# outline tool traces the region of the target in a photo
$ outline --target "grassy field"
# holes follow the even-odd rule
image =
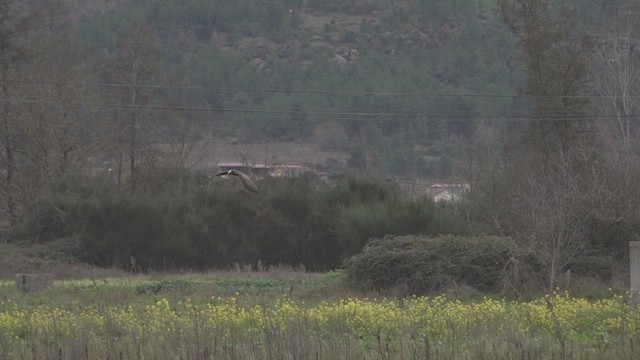
[[[44,292],[27,294],[17,291],[10,280],[0,280],[0,359],[516,359],[636,359],[640,357],[639,338],[640,313],[628,305],[628,296],[611,291],[605,298],[588,300],[560,292],[526,301],[509,301],[497,298],[480,298],[461,301],[445,296],[396,298],[378,298],[350,293],[341,287],[339,272],[323,274],[283,271],[266,273],[225,273],[113,277],[97,279],[56,281],[54,287]]]

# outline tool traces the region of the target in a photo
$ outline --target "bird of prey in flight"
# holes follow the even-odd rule
[[[245,189],[251,192],[255,193],[259,193],[259,191],[257,187],[250,177],[239,170],[231,169],[231,170],[219,172],[213,176],[217,176],[230,175],[239,177],[243,184]]]

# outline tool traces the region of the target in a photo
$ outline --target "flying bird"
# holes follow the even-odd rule
[[[231,170],[219,172],[213,176],[217,176],[230,175],[239,177],[243,184],[245,189],[246,189],[251,192],[255,193],[259,193],[259,191],[257,187],[253,181],[252,182],[251,178],[242,172],[234,169],[231,169]]]

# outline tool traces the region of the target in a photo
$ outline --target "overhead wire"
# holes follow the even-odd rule
[[[423,92],[396,92],[374,91],[322,90],[293,89],[277,88],[261,88],[227,87],[193,86],[181,85],[164,85],[109,83],[66,82],[62,81],[37,80],[21,79],[0,79],[0,82],[21,84],[44,85],[81,86],[119,88],[162,89],[195,90],[202,90],[218,92],[230,91],[292,93],[317,94],[351,95],[368,96],[416,96],[437,98],[442,97],[483,98],[555,98],[578,99],[613,98],[619,98],[619,96],[613,95],[539,95],[513,94],[447,93]],[[640,96],[629,96],[628,99],[640,99]]]
[[[81,102],[65,102],[45,100],[1,98],[0,102],[14,102],[34,104],[38,104],[84,106],[98,108],[113,108],[166,111],[211,112],[230,114],[249,114],[303,116],[313,116],[314,120],[336,121],[341,120],[408,120],[412,121],[423,120],[433,120],[460,121],[482,119],[522,120],[545,121],[568,121],[591,120],[599,118],[637,118],[637,115],[618,115],[606,114],[578,115],[569,113],[561,114],[493,114],[489,113],[471,114],[457,114],[414,112],[368,112],[346,111],[300,111],[292,110],[258,109],[217,108],[207,107],[185,106],[142,105]],[[368,96],[404,96],[408,95],[430,97],[524,98],[529,96],[523,95],[477,94],[452,94],[413,92],[361,92],[334,90],[304,90],[274,89],[257,89],[234,87],[214,87],[161,85],[72,82],[22,79],[0,79],[0,82],[33,85],[84,86],[137,88],[154,90],[161,89],[179,89],[217,91],[272,92],[295,93],[355,95]],[[615,98],[615,95],[587,95],[557,96],[545,95],[537,98]],[[280,118],[287,120],[296,120],[289,118]],[[640,97],[627,97],[632,99]],[[277,119],[270,117],[273,121]]]
[[[604,114],[582,115],[560,114],[535,114],[531,115],[521,114],[492,114],[488,113],[474,114],[446,114],[414,112],[408,113],[349,112],[327,111],[303,111],[287,110],[253,109],[220,108],[175,106],[116,104],[112,103],[68,102],[57,101],[24,99],[0,98],[0,102],[11,102],[31,104],[83,106],[99,108],[114,108],[148,110],[204,112],[257,114],[286,115],[299,115],[303,116],[316,115],[332,120],[349,119],[353,120],[378,119],[422,120],[437,119],[454,121],[461,120],[487,119],[492,118],[511,120],[516,120],[520,119],[538,121],[552,121],[589,120],[599,118],[638,118],[638,115]]]

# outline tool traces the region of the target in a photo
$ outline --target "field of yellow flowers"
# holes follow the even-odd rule
[[[588,300],[563,293],[556,293],[529,301],[510,301],[487,298],[463,302],[443,296],[394,299],[351,298],[327,301],[294,299],[286,293],[267,297],[254,293],[208,296],[202,292],[175,292],[149,291],[139,286],[123,286],[100,293],[99,286],[68,287],[64,290],[52,289],[40,295],[19,294],[0,284],[0,359],[481,359],[545,359],[549,358],[640,359],[639,337],[640,313],[628,305],[628,295],[612,295],[605,299]],[[82,297],[90,291],[98,292],[98,296]]]

